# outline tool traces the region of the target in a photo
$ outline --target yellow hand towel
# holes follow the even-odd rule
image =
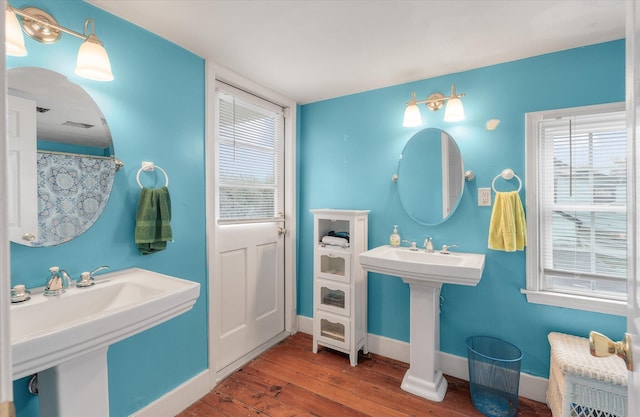
[[[526,223],[524,211],[520,197],[517,191],[509,192],[497,192],[492,213],[489,230],[488,241],[488,247],[491,249],[513,252],[517,250],[523,250],[526,245]]]

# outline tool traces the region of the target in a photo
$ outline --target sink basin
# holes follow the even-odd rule
[[[448,254],[434,253],[427,253],[423,250],[413,251],[406,247],[392,247],[387,245],[375,248],[360,254],[359,259],[363,269],[388,275],[399,276],[406,280],[410,279],[428,281],[438,284],[447,283],[471,286],[477,285],[484,269],[485,255],[472,253],[452,252]]]
[[[133,268],[96,276],[96,284],[86,288],[70,288],[61,296],[45,297],[42,293],[43,288],[32,290],[31,300],[11,305],[11,341],[13,361],[13,378],[16,379],[51,368],[85,353],[112,344],[157,325],[191,309],[199,295],[201,284],[137,268]]]

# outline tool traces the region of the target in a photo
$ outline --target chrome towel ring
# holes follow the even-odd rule
[[[167,174],[165,170],[164,170],[160,167],[154,164],[153,162],[143,161],[141,165],[141,167],[138,171],[136,176],[137,182],[140,187],[140,188],[144,188],[140,180],[140,175],[142,171],[153,171],[157,169],[163,173],[165,177],[165,187],[168,187],[169,183],[169,179]]]
[[[515,178],[518,180],[519,184],[517,191],[518,193],[521,189],[522,187],[522,180],[516,175],[512,169],[508,168],[506,169],[505,169],[493,179],[492,184],[492,188],[494,192],[498,192],[495,187],[495,181],[499,178],[501,177],[506,180],[512,180],[510,179]]]

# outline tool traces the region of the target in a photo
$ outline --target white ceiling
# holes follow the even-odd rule
[[[625,0],[126,0],[85,0],[90,3],[140,26],[301,104],[476,68],[561,50],[623,38],[625,21]]]

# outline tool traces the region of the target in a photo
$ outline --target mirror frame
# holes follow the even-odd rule
[[[446,131],[436,128],[425,128],[413,134],[404,147],[398,162],[397,179],[398,193],[402,207],[407,215],[413,220],[422,225],[429,226],[435,226],[443,223],[453,215],[460,203],[464,191],[465,179],[464,162],[459,148],[453,137]],[[408,197],[417,193],[421,196],[433,196],[437,204],[442,207],[441,216],[416,213],[420,208],[412,207],[412,199]],[[443,185],[446,180],[448,189],[454,187],[455,199],[450,196],[446,202],[443,193]],[[416,181],[414,177],[427,178],[435,178],[439,170],[439,181]],[[422,150],[426,145],[430,152],[419,155],[415,153],[416,148]],[[444,153],[449,156],[446,161]],[[443,139],[447,140],[443,147]],[[424,143],[428,141],[435,144]],[[440,195],[434,196],[436,192]]]
[[[81,86],[70,81],[64,75],[48,69],[36,67],[16,67],[7,70],[7,80],[8,94],[36,101],[37,148],[35,174],[37,183],[35,200],[37,204],[37,235],[34,240],[27,232],[20,241],[13,235],[11,240],[15,243],[31,247],[53,246],[70,241],[84,233],[100,218],[109,199],[115,179],[115,172],[123,165],[115,156],[112,136],[102,110],[88,92]],[[65,100],[56,100],[63,96]],[[22,190],[16,189],[18,195]]]

